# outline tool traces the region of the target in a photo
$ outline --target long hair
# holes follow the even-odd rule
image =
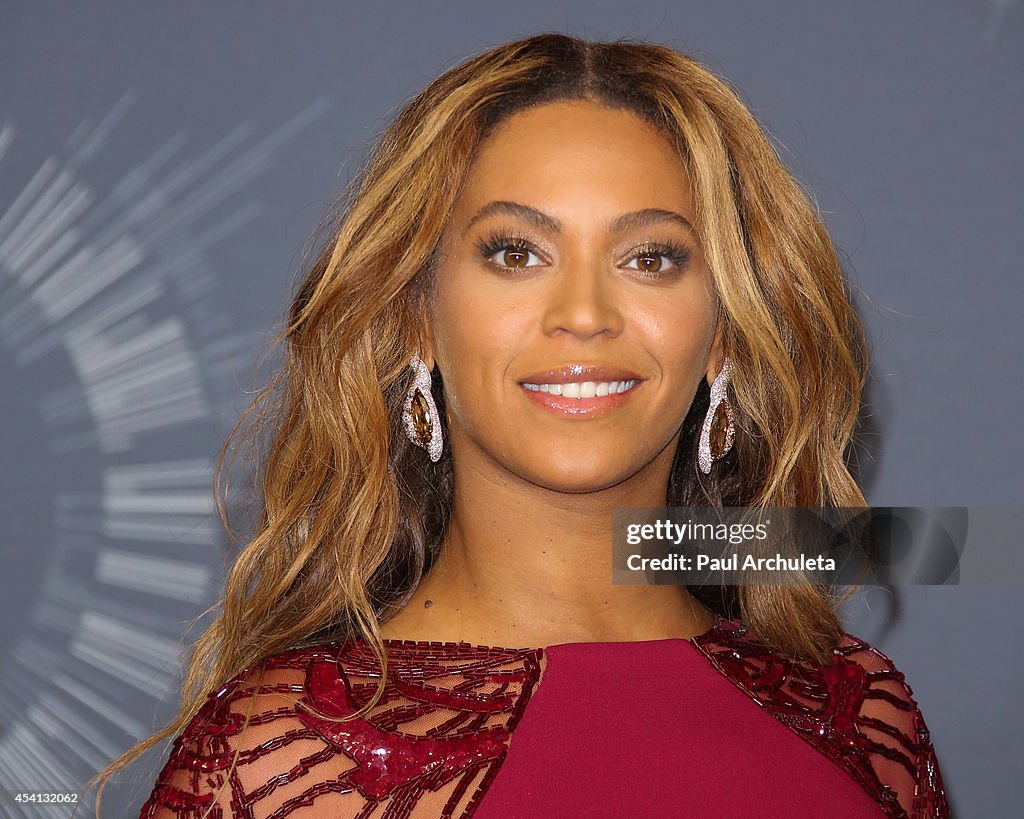
[[[702,378],[682,430],[666,495],[667,505],[863,507],[866,501],[845,463],[868,370],[864,339],[831,238],[810,198],[784,166],[768,138],[732,86],[698,62],[664,45],[627,40],[596,42],[548,32],[491,48],[445,72],[404,106],[382,134],[325,222],[327,238],[317,246],[274,344],[284,349],[281,365],[232,429],[219,454],[214,484],[219,517],[234,538],[220,487],[233,440],[248,441],[256,462],[258,526],[229,569],[220,613],[193,647],[177,718],[121,755],[92,781],[102,781],[145,751],[185,728],[209,691],[275,652],[331,639],[364,638],[387,668],[379,624],[407,600],[438,553],[453,506],[451,450],[436,465],[407,440],[401,425],[402,403],[412,377],[409,360],[424,342],[417,315],[430,290],[441,233],[480,143],[505,119],[528,106],[561,99],[587,100],[635,113],[669,139],[689,175],[696,208],[696,227],[720,302],[724,350],[732,359],[736,444],[706,479],[695,467],[700,421],[708,408],[709,390]],[[824,662],[843,634],[835,599],[827,588],[811,584],[726,587],[704,595],[720,610],[734,607],[764,643],[793,656]],[[444,424],[443,383],[435,367],[432,381]]]

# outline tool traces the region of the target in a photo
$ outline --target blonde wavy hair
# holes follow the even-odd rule
[[[284,350],[281,366],[232,429],[216,461],[215,492],[219,517],[235,540],[227,512],[226,456],[235,440],[247,441],[255,466],[259,523],[228,572],[220,613],[192,648],[177,718],[115,759],[88,784],[102,782],[160,741],[182,732],[212,689],[278,651],[333,639],[364,638],[387,667],[379,624],[406,602],[438,552],[453,503],[451,450],[435,465],[407,440],[401,425],[402,402],[411,379],[410,356],[423,348],[418,312],[431,290],[439,239],[480,143],[502,121],[525,107],[556,100],[581,99],[632,111],[670,139],[689,175],[696,208],[696,228],[719,297],[724,348],[734,364],[735,446],[706,479],[695,468],[700,423],[709,405],[709,389],[703,379],[684,423],[665,500],[668,505],[863,507],[867,504],[846,463],[867,372],[864,337],[833,245],[813,201],[783,165],[768,137],[732,87],[696,60],[663,45],[631,40],[598,43],[558,33],[543,33],[491,48],[446,71],[400,110],[323,223],[327,238],[306,248],[310,263],[273,346]],[[844,633],[832,591],[811,583],[801,585],[745,586],[699,591],[722,614],[739,613],[764,643],[789,654],[823,662]],[[443,420],[443,385],[435,369],[434,387]]]

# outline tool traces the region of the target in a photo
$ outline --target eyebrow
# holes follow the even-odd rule
[[[468,221],[466,232],[477,222],[493,215],[504,214],[519,218],[541,229],[554,233],[561,233],[561,222],[553,217],[531,206],[507,200],[494,200],[483,207]],[[620,233],[632,229],[665,222],[672,222],[690,230],[693,226],[688,219],[673,211],[657,208],[646,208],[619,215],[611,220],[608,225],[608,230],[613,233]]]

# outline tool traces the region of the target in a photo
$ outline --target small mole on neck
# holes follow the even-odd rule
[[[428,608],[432,606],[432,600],[428,599],[424,601],[424,608]]]

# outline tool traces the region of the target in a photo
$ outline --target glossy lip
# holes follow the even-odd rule
[[[603,382],[633,380],[642,381],[641,377],[634,372],[622,368],[602,365],[571,364],[560,367],[533,373],[521,378],[518,383],[547,384],[590,381]]]
[[[605,415],[625,404],[645,381],[632,371],[608,366],[574,364],[541,372],[533,373],[519,382],[521,389],[535,405],[564,417],[594,419]],[[588,381],[606,382],[633,380],[638,382],[626,392],[588,398],[572,398],[528,389],[524,384],[559,384]]]

